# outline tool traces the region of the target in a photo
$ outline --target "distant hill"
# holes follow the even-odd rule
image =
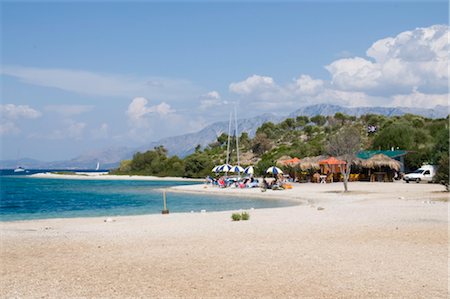
[[[197,132],[183,135],[165,138],[141,147],[137,150],[144,151],[162,145],[167,149],[170,155],[175,155],[183,157],[192,153],[197,145],[204,147],[213,142],[223,133],[228,133],[229,122],[226,121],[214,123]],[[257,128],[266,122],[279,122],[285,118],[268,113],[259,116],[247,119],[238,119],[238,133],[247,132],[250,136],[254,136]],[[234,125],[232,125],[232,133],[233,135]]]
[[[316,104],[318,105],[306,106],[301,108],[288,115],[288,117],[294,117],[302,115],[310,117],[318,115],[328,116],[340,112],[349,115],[358,117],[365,114],[376,114],[388,116],[400,116],[406,114],[413,114],[435,119],[438,118],[444,118],[448,116],[449,112],[449,107],[441,106],[437,106],[433,109],[403,107],[343,107],[338,105],[328,104]]]
[[[122,159],[130,159],[135,152],[148,150],[160,145],[163,145],[168,151],[170,155],[175,155],[183,157],[192,153],[197,145],[204,147],[216,140],[219,135],[228,132],[228,121],[223,121],[214,123],[197,132],[177,136],[169,137],[153,142],[137,148],[117,147],[96,151],[90,151],[72,159],[66,161],[44,162],[31,159],[0,161],[0,168],[13,168],[20,166],[27,168],[58,169],[68,168],[77,169],[94,169],[98,161],[103,169],[108,169],[117,167]],[[280,122],[288,117],[292,118],[300,115],[310,117],[318,115],[328,116],[339,112],[354,116],[360,116],[366,114],[378,114],[388,116],[399,116],[409,113],[423,116],[429,118],[444,118],[448,116],[449,112],[449,107],[441,106],[437,106],[433,109],[398,107],[343,107],[338,105],[328,104],[319,104],[300,108],[287,116],[283,117],[268,113],[252,118],[238,120],[238,133],[247,132],[251,138],[255,135],[256,129],[264,123],[270,121],[276,123]]]

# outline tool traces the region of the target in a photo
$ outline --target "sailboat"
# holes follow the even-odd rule
[[[100,163],[98,162],[97,161],[96,169],[94,170],[98,171],[100,167]]]
[[[234,136],[236,143],[237,164],[237,169],[241,168],[240,167],[239,150],[239,136],[238,131],[237,114],[236,105],[235,103],[234,110],[234,117],[235,125]],[[231,133],[232,116],[232,112],[230,112],[229,124],[228,131],[227,150],[226,163],[225,165],[229,165],[230,162],[231,164],[231,153],[230,149]],[[241,172],[239,169],[238,171],[238,178],[240,178],[240,174]],[[234,173],[237,170],[233,170]]]
[[[25,169],[19,166],[15,169],[14,168],[14,172],[17,173],[24,172],[25,170]]]
[[[23,167],[19,166],[18,166],[14,169],[14,173],[26,172],[25,171],[25,169]],[[17,155],[17,162],[19,162],[20,154],[20,150],[18,150]]]

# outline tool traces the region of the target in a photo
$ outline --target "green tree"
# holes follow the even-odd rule
[[[227,144],[228,138],[228,134],[224,133],[221,134],[221,135],[217,137],[217,141],[221,146]]]
[[[321,115],[317,115],[313,117],[310,120],[316,124],[318,126],[323,126],[326,122],[326,117]]]
[[[408,150],[412,150],[414,139],[414,129],[406,124],[402,123],[393,123],[381,129],[379,133],[375,137],[373,141],[373,145],[374,149],[388,150],[392,148],[396,149],[396,148]]]
[[[308,117],[306,116],[297,116],[296,119],[296,126],[298,127],[302,127],[309,123],[310,121]]]
[[[448,154],[443,153],[440,159],[437,170],[436,178],[435,178],[437,182],[445,186],[448,193],[449,189],[449,158]]]

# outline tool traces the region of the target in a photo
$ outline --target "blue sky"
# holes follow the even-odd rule
[[[88,2],[5,2],[1,2],[1,110],[1,159],[16,159],[18,155],[50,161],[71,158],[83,152],[114,146],[134,147],[165,137],[196,131],[218,120],[225,120],[234,102],[238,105],[240,118],[268,112],[287,114],[305,105],[330,102],[348,106],[408,106],[431,107],[448,102],[448,54],[448,24],[448,2],[339,2],[286,2],[282,3],[260,2]]]

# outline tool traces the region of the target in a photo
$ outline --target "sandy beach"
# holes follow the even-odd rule
[[[241,297],[294,298],[448,298],[448,194],[441,185],[394,183],[349,183],[350,193],[342,194],[343,183],[323,184],[297,184],[290,190],[262,192],[258,189],[218,189],[200,184],[172,188],[172,192],[207,192],[243,196],[254,196],[266,200],[273,198],[284,198],[298,201],[300,205],[286,208],[251,210],[249,221],[231,222],[231,211],[179,214],[116,217],[110,222],[105,222],[105,218],[85,218],[0,222],[1,240],[1,297],[46,297],[57,298],[80,297],[167,297],[202,298],[209,297],[232,298]]]
[[[50,172],[43,172],[30,175],[30,177],[37,178],[60,179],[67,179],[90,180],[127,180],[150,181],[191,181],[198,182],[205,181],[202,179],[195,179],[176,177],[165,177],[151,176],[129,175],[111,175],[107,172],[74,172],[74,174],[68,174],[66,173],[62,174]]]

